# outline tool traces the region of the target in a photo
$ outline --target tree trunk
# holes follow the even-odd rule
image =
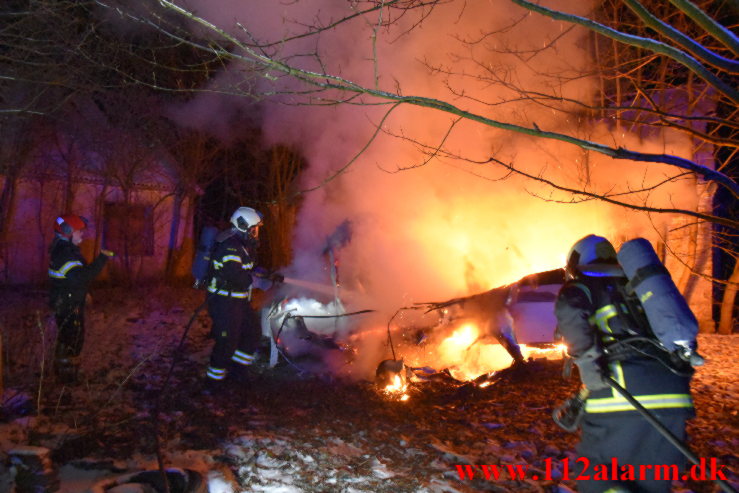
[[[687,226],[687,237],[681,246],[687,253],[681,256],[683,262],[682,273],[677,283],[678,288],[689,303],[693,289],[689,289],[690,279],[694,276],[694,272],[697,272],[696,266],[697,262],[698,224],[694,223]]]
[[[179,236],[181,213],[184,195],[184,192],[178,188],[173,195],[172,212],[172,216],[170,230],[170,236],[167,251],[165,265],[165,279],[168,283],[174,280],[175,262],[175,256],[178,249],[177,241]]]
[[[9,254],[10,250],[8,242],[8,235],[12,224],[15,211],[15,199],[18,177],[13,173],[8,173],[5,177],[2,193],[0,196],[0,255],[5,261],[2,263],[3,271],[0,275],[7,284],[9,277],[9,268],[10,262]]]
[[[108,191],[108,180],[106,176],[102,186],[102,187],[94,202],[94,213],[92,220],[94,223],[96,234],[94,240],[94,245],[93,252],[98,252],[102,249],[104,222],[105,218],[104,214],[105,208],[105,202]]]
[[[734,268],[732,274],[729,279],[725,289],[721,304],[719,325],[718,329],[718,333],[723,334],[732,334],[734,329],[734,318],[733,314],[735,307],[735,303],[737,291],[737,287],[739,286],[739,258],[735,262]]]

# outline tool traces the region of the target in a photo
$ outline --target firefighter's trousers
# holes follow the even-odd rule
[[[68,302],[59,305],[55,311],[55,316],[57,328],[57,335],[55,352],[55,356],[57,360],[73,357],[76,358],[81,352],[84,342],[84,302],[76,303]]]
[[[261,334],[260,322],[259,318],[248,300],[218,295],[210,295],[208,302],[208,311],[213,323],[212,334],[215,340],[215,344],[210,359],[210,368],[219,372],[223,369],[223,377],[231,363],[249,364],[259,345]]]
[[[656,478],[656,469],[664,476],[666,469],[677,469],[682,475],[686,464],[686,459],[678,449],[670,443],[640,414],[617,412],[616,413],[586,414],[581,424],[581,440],[577,448],[578,454],[589,462],[587,471],[582,470],[586,462],[580,458],[574,469],[570,468],[571,478],[581,473],[590,476],[590,480],[577,480],[578,490],[582,493],[599,493],[607,491],[627,491],[635,493],[668,493],[672,491],[670,480]],[[657,410],[651,411],[670,432],[681,441],[685,440],[685,424],[689,414],[676,411],[661,413]],[[670,465],[675,464],[676,468],[641,468],[645,471],[644,480],[639,480],[640,466]],[[623,469],[626,473],[618,478],[612,478],[614,458],[617,462],[619,470]],[[627,473],[630,469],[634,471],[636,481],[628,481]],[[608,479],[596,476],[599,469],[605,471]]]
[[[84,302],[74,303],[68,301],[55,306],[55,317],[57,328],[57,333],[54,357],[54,373],[61,382],[68,383],[73,383],[78,379],[79,358],[84,342]]]

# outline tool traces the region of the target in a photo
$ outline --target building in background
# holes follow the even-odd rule
[[[135,281],[170,279],[188,276],[192,253],[192,209],[181,189],[171,157],[163,149],[150,146],[142,136],[131,130],[123,131],[109,126],[103,114],[92,102],[87,101],[77,105],[76,112],[64,124],[44,125],[29,142],[24,161],[5,167],[0,175],[0,189],[3,193],[2,221],[0,225],[0,282],[8,285],[41,283],[47,279],[48,259],[47,247],[54,233],[53,226],[57,215],[74,212],[90,220],[89,233],[81,245],[82,253],[89,257],[104,247],[117,253],[118,259],[107,267],[102,278]]]

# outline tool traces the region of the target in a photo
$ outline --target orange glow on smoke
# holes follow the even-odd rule
[[[545,207],[545,203],[526,203],[526,207],[502,207],[500,202],[493,202],[483,197],[475,197],[470,200],[454,203],[452,218],[432,210],[421,211],[413,224],[413,236],[418,238],[426,264],[434,267],[457,293],[471,294],[514,282],[530,274],[563,267],[567,253],[575,240],[591,232],[589,224],[597,214],[595,207],[588,210],[581,209],[575,213],[551,206]],[[510,202],[514,204],[522,199],[511,197]],[[413,255],[418,255],[418,249],[413,249]]]

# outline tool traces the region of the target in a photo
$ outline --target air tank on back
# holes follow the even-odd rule
[[[698,331],[698,323],[696,318],[665,267],[660,260],[649,241],[643,238],[637,238],[623,243],[617,254],[618,260],[629,280],[629,286],[636,294],[641,302],[654,334],[668,351],[675,353],[694,364],[701,364],[696,360],[692,360],[696,346],[696,338]]]

